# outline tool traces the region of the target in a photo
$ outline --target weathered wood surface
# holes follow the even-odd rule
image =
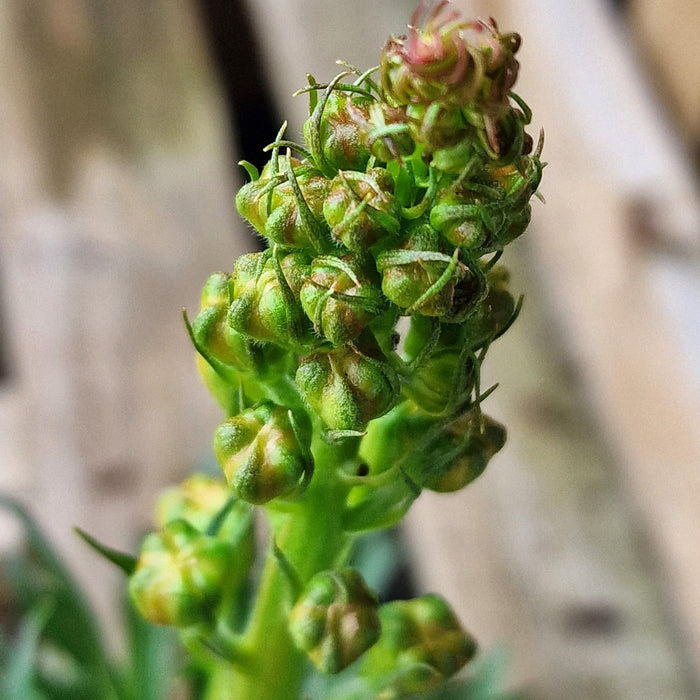
[[[104,613],[114,604],[121,578],[78,541],[70,528],[77,524],[117,547],[130,548],[149,521],[156,490],[191,468],[208,449],[218,412],[199,382],[180,312],[183,305],[195,310],[202,282],[213,269],[228,268],[245,244],[233,207],[233,184],[224,116],[193,8],[187,3],[96,3],[85,0],[57,3],[3,0],[0,5],[0,264],[3,343],[9,354],[10,373],[0,385],[0,488],[18,494],[47,529]],[[12,535],[2,523],[3,540]]]
[[[672,314],[664,269],[698,280],[686,260],[697,254],[697,196],[685,158],[630,62],[625,39],[598,2],[569,4],[538,2],[459,3],[468,13],[494,14],[504,28],[516,28],[525,35],[520,90],[547,131],[544,207],[535,205],[535,224],[508,260],[516,269],[514,287],[528,293],[523,319],[491,352],[486,369],[501,386],[485,408],[510,427],[510,443],[483,478],[461,495],[420,498],[406,524],[422,586],[444,592],[485,646],[505,645],[512,651],[512,683],[531,687],[541,699],[693,698],[693,678],[700,666],[700,508],[697,379],[688,357],[693,341]],[[136,1],[107,6],[80,0],[61,5],[0,0],[0,215],[0,296],[13,373],[0,387],[1,488],[10,488],[31,504],[104,608],[115,588],[101,585],[109,571],[74,542],[69,527],[76,522],[118,546],[128,546],[148,517],[156,489],[206,453],[218,413],[199,385],[179,317],[180,306],[193,307],[203,278],[249,245],[232,211],[233,186],[218,96],[191,7],[161,0],[145,9]],[[333,76],[335,58],[369,66],[388,33],[401,33],[414,6],[408,0],[344,3],[313,0],[257,0],[249,5],[264,42],[273,86],[294,138],[306,114],[306,99],[289,97],[311,71],[320,80]],[[686,319],[692,308],[686,301],[675,307]],[[30,25],[43,41],[29,40]]]
[[[663,4],[652,0],[633,0],[628,3],[627,12],[634,37],[638,43],[636,54],[647,70],[660,96],[667,99],[666,105],[668,112],[684,133],[684,140],[693,151],[696,158],[700,157],[700,45],[697,34],[700,23],[700,4],[695,0],[667,0]]]

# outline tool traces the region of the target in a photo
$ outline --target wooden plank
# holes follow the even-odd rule
[[[700,660],[700,551],[695,540],[700,527],[700,429],[698,422],[697,386],[686,352],[653,283],[655,266],[665,262],[662,253],[640,247],[635,228],[639,222],[631,215],[639,198],[645,198],[651,211],[675,210],[658,230],[661,237],[682,247],[690,255],[697,251],[700,209],[689,164],[683,160],[683,149],[664,126],[662,115],[625,49],[624,34],[598,2],[578,5],[568,15],[561,6],[541,1],[525,11],[507,3],[507,21],[538,38],[538,44],[524,42],[521,90],[547,128],[547,169],[543,191],[549,203],[538,211],[530,239],[535,251],[533,259],[562,326],[568,352],[580,368],[589,400],[596,403],[603,432],[624,469],[624,484],[652,540],[690,657]],[[601,124],[599,111],[604,103],[611,117]],[[597,37],[597,43],[574,38],[572,27],[577,27],[578,37]],[[582,79],[576,87],[564,85],[565,77]],[[589,107],[574,95],[586,94]],[[538,49],[544,44],[556,59]],[[622,141],[614,146],[612,139],[619,136]],[[560,26],[566,18],[571,26]]]
[[[76,523],[117,548],[131,548],[150,520],[157,490],[192,469],[198,459],[210,451],[211,432],[220,412],[199,382],[179,310],[186,305],[194,314],[201,286],[212,270],[230,265],[246,245],[244,230],[232,207],[234,187],[226,133],[227,123],[197,28],[197,18],[189,4],[127,2],[108,6],[84,0],[67,3],[0,2],[0,69],[5,78],[0,85],[0,201],[2,208],[2,302],[14,373],[0,395],[0,440],[3,462],[3,484],[24,500],[46,528],[107,619],[114,621],[123,579],[78,541],[70,529]]]
[[[638,43],[637,54],[652,78],[661,98],[667,99],[667,105],[689,146],[697,151],[700,146],[700,43],[697,37],[697,32],[700,25],[700,4],[695,0],[670,0],[660,3],[649,0],[630,0],[626,9],[632,31]]]

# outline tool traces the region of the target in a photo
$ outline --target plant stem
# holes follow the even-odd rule
[[[206,700],[273,700],[297,698],[308,664],[305,654],[296,649],[288,631],[288,615],[294,601],[293,585],[275,553],[270,543],[255,604],[243,642],[252,659],[249,666],[234,669],[223,667],[213,675],[207,690]],[[312,449],[315,458],[316,470],[310,485],[304,495],[287,510],[282,511],[270,506],[266,508],[270,521],[274,542],[296,574],[302,586],[315,574],[323,570],[341,566],[349,556],[351,539],[343,531],[343,513],[349,487],[338,478],[337,469],[356,456],[358,441],[353,439],[334,445],[325,444],[317,431]]]

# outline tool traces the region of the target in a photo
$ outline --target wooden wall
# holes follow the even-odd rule
[[[700,439],[697,372],[700,227],[696,176],[688,156],[694,121],[674,122],[638,53],[650,38],[639,29],[651,13],[642,1],[627,3],[630,23],[599,0],[584,3],[459,1],[465,12],[487,14],[524,35],[520,91],[546,132],[545,205],[535,204],[533,227],[506,258],[527,301],[522,318],[486,362],[489,378],[502,384],[485,409],[509,425],[509,445],[474,486],[455,496],[421,496],[405,527],[422,588],[444,592],[486,647],[506,646],[511,656],[511,682],[544,699],[697,698],[700,651]],[[77,523],[117,546],[128,546],[145,522],[157,487],[206,456],[217,411],[199,386],[179,316],[181,306],[195,307],[199,287],[210,270],[229,267],[235,255],[252,245],[231,204],[237,177],[231,173],[223,105],[193,6],[167,2],[99,4],[84,0],[53,4],[0,0],[0,222],[0,303],[8,370],[0,385],[1,488],[20,494],[48,528],[105,611],[116,580],[71,538],[70,525]],[[257,0],[249,3],[276,101],[297,134],[306,113],[306,100],[290,97],[312,71],[320,80],[334,75],[336,58],[371,66],[387,34],[404,32],[412,1]]]

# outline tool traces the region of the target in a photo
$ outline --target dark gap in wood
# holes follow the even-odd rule
[[[259,167],[263,166],[268,158],[261,150],[273,141],[281,123],[271,92],[259,48],[259,44],[244,0],[198,0],[208,42],[224,91],[232,136],[233,158],[247,160]]]
[[[8,384],[11,380],[13,376],[8,322],[5,307],[5,297],[2,286],[2,278],[0,275],[0,385]]]

